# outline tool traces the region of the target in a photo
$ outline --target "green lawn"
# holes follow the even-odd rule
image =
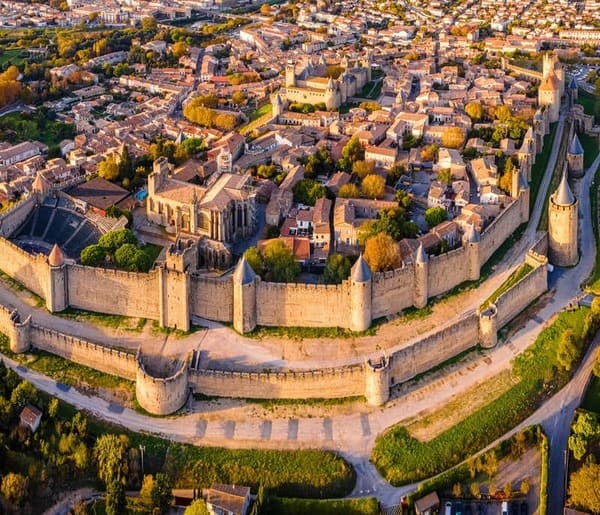
[[[480,307],[481,311],[485,310],[489,305],[495,303],[500,296],[511,288],[532,271],[533,267],[526,262],[517,269],[501,284],[499,288],[495,291],[484,301]]]
[[[592,224],[596,241],[596,254],[594,266],[592,273],[587,282],[586,290],[588,290],[596,294],[600,293],[600,242],[598,228],[598,188],[600,184],[600,167],[596,172],[589,191],[592,216]]]
[[[578,136],[578,137],[584,150],[584,168],[586,169],[590,167],[597,156],[599,151],[598,138],[581,133]]]
[[[477,411],[431,441],[421,442],[411,436],[403,425],[396,426],[377,438],[371,459],[383,476],[394,485],[405,484],[431,477],[452,467],[481,449],[526,418],[546,399],[552,395],[568,382],[570,375],[557,365],[557,350],[560,337],[567,329],[572,329],[578,339],[583,338],[585,319],[590,310],[583,308],[576,311],[561,312],[552,325],[543,330],[534,343],[522,354],[516,357],[513,363],[513,375],[521,381],[493,402]],[[584,350],[585,344],[580,347],[580,355]]]
[[[201,447],[172,443],[168,449],[164,469],[173,477],[175,488],[192,488],[209,487],[212,482],[218,482],[250,486],[256,491],[260,483],[273,494],[289,497],[316,498],[342,497],[350,493],[355,483],[355,473],[351,466],[340,457],[330,452],[313,450],[291,451],[261,450],[234,450],[219,448]]]
[[[578,103],[582,105],[584,108],[585,115],[586,114],[594,116],[597,122],[600,117],[600,98],[595,95],[591,94],[580,88],[578,92]]]
[[[0,352],[12,359],[21,363],[32,369],[48,376],[56,381],[70,386],[113,389],[125,390],[133,395],[135,389],[134,382],[87,367],[47,352],[36,349],[31,350],[24,354],[15,354],[10,350],[8,338],[0,332]]]
[[[543,177],[550,155],[554,142],[557,124],[553,122],[549,134],[545,135],[543,149],[541,153],[537,154],[535,163],[533,164],[531,173],[532,179],[530,185],[530,213],[532,212]]]
[[[380,514],[377,499],[373,498],[350,499],[338,500],[314,500],[270,497],[268,503],[267,512],[288,515],[375,515]]]
[[[22,64],[25,58],[20,55],[23,51],[22,49],[6,49],[0,53],[0,67],[4,67],[8,63],[18,66]]]
[[[133,318],[120,315],[107,314],[77,309],[70,307],[61,312],[55,313],[55,315],[60,317],[87,323],[97,326],[113,328],[114,329],[124,329],[128,331],[141,332],[146,322],[146,318]]]

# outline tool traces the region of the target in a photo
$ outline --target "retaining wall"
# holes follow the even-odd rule
[[[211,320],[226,322],[231,322],[233,318],[233,286],[231,277],[214,279],[192,275],[191,280],[190,311],[192,315]]]
[[[16,205],[10,210],[0,216],[0,236],[6,238],[10,237],[25,221],[34,208],[36,203],[36,200],[34,196],[30,196],[30,197]]]

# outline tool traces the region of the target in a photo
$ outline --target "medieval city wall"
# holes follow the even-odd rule
[[[442,294],[468,279],[469,265],[465,246],[460,248],[437,256],[432,256],[429,260],[428,287],[428,296],[431,297]]]
[[[279,283],[272,283],[259,281],[257,285],[256,310],[258,325],[273,326],[341,327],[350,327],[350,294],[348,281],[341,285],[327,285]]]
[[[164,378],[155,376],[147,372],[142,359],[141,353],[139,353],[135,361],[136,367],[136,397],[141,407],[153,414],[164,415],[170,414],[175,412],[181,408],[187,399],[189,394],[189,368],[187,362],[181,363],[175,373],[168,377]]]
[[[159,319],[159,294],[157,274],[156,270],[149,273],[137,273],[75,265],[67,266],[68,274],[68,304],[72,307],[92,311],[142,318]]]
[[[543,256],[538,255],[531,252],[527,255],[526,262],[535,268],[510,289],[499,296],[495,303],[498,314],[498,329],[506,324],[522,311],[534,300],[544,293],[547,289],[547,259]]]
[[[373,276],[372,285],[372,318],[374,319],[395,314],[404,309],[413,305],[414,266],[410,265],[393,271],[380,273]]]
[[[484,265],[493,254],[520,225],[523,221],[521,218],[521,205],[522,199],[519,197],[504,209],[490,224],[481,235],[480,252],[480,267]]]
[[[230,277],[224,279],[220,278],[205,278],[200,276],[192,275],[191,279],[190,294],[190,312],[191,314],[202,318],[224,322],[231,322],[233,314],[233,285]]]
[[[30,254],[8,240],[0,237],[0,269],[5,273],[22,284],[28,289],[41,297],[45,299],[50,280],[50,271],[45,256],[40,254],[35,256]]]
[[[390,384],[398,384],[406,381],[450,359],[460,353],[476,345],[478,341],[479,318],[476,312],[472,312],[458,321],[394,353],[391,357]]]
[[[34,208],[36,203],[35,201],[35,197],[31,196],[24,200],[5,213],[0,216],[0,236],[7,238],[13,234],[25,221]]]
[[[30,339],[32,345],[37,348],[99,371],[132,380],[136,379],[136,362],[135,355],[52,330],[31,323]]]
[[[293,399],[316,398],[333,398],[364,395],[364,371],[362,365],[342,368],[329,369],[301,372],[281,372],[263,373],[237,372],[218,370],[190,370],[189,380],[196,392],[200,392],[206,395],[253,398],[286,398]]]

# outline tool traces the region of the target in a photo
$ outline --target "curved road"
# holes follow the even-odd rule
[[[101,418],[135,430],[155,433],[170,439],[204,445],[216,445],[228,447],[281,448],[317,447],[339,451],[357,468],[357,483],[353,496],[377,496],[384,505],[398,504],[400,496],[412,490],[415,485],[398,488],[391,487],[378,473],[369,460],[375,437],[388,427],[428,409],[441,405],[511,366],[512,359],[531,344],[551,317],[569,303],[579,291],[579,285],[589,274],[594,262],[595,246],[592,232],[588,190],[595,171],[600,164],[600,155],[580,183],[581,257],[579,266],[568,269],[557,269],[550,279],[556,291],[551,301],[538,312],[535,320],[531,320],[506,344],[485,352],[479,360],[471,363],[442,378],[435,378],[390,402],[385,408],[367,413],[359,413],[334,417],[295,419],[272,419],[228,420],[226,414],[219,419],[206,413],[198,413],[166,418],[150,417],[96,397],[89,397],[72,388],[67,387],[10,360],[6,360],[19,374],[37,387]],[[527,422],[541,421],[547,431],[551,442],[551,514],[562,507],[564,469],[562,457],[573,409],[585,388],[593,360],[591,349],[584,363],[570,383],[536,412]],[[525,239],[534,238],[543,202],[538,199]],[[557,144],[553,150],[539,195],[543,199],[550,180],[552,165],[557,155]],[[562,131],[563,119],[556,130]]]

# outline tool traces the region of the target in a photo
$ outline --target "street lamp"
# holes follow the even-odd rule
[[[142,479],[144,475],[144,459],[145,445],[140,444],[139,447],[141,454],[141,461]]]

